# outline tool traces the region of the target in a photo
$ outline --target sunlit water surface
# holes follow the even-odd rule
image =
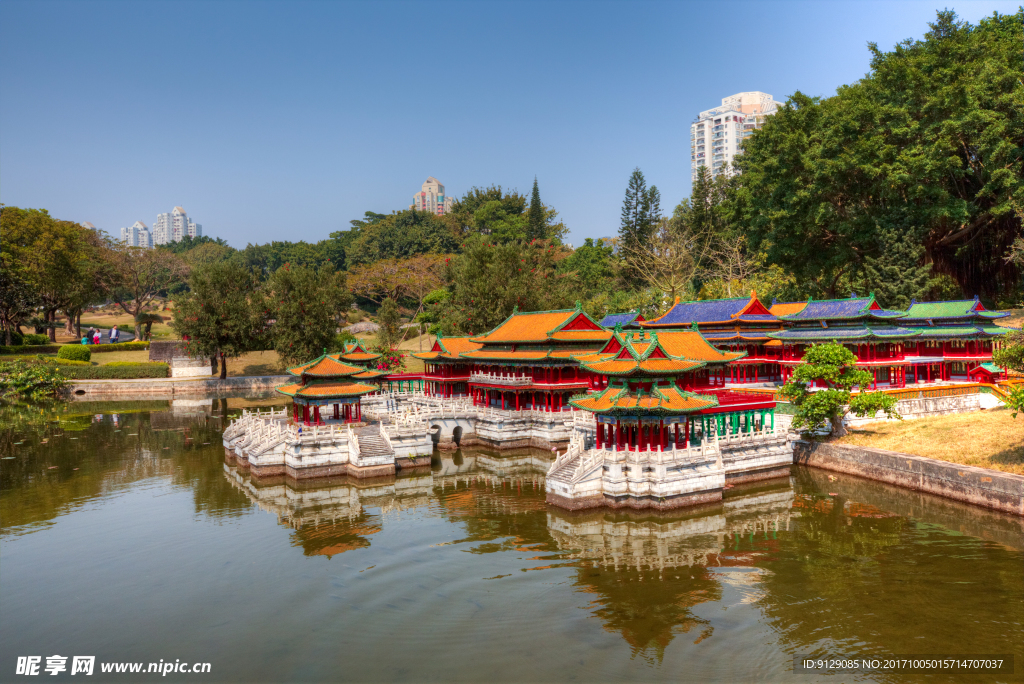
[[[430,469],[372,481],[258,482],[226,463],[219,436],[226,416],[248,402],[234,399],[181,402],[74,403],[56,410],[0,409],[0,681],[13,681],[18,655],[95,655],[98,661],[172,661],[211,662],[210,675],[168,675],[164,681],[814,681],[820,677],[792,673],[793,655],[1014,653],[1017,671],[983,681],[1021,681],[1024,640],[1024,539],[1017,519],[853,478],[795,467],[790,478],[729,490],[723,504],[668,515],[600,512],[568,514],[545,504],[543,479],[552,455],[535,450],[501,453],[476,449],[435,456]],[[841,681],[980,681],[979,676],[847,675]],[[105,675],[111,681],[130,681],[129,675]]]

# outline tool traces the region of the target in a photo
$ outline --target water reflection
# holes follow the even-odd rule
[[[117,625],[134,617],[109,608],[125,590],[133,601],[174,612],[181,594],[160,589],[182,575],[175,567],[187,562],[194,601],[179,608],[179,623],[209,625],[208,639],[252,640],[267,651],[313,643],[320,654],[346,639],[345,664],[355,679],[384,679],[379,662],[401,661],[412,677],[427,668],[454,667],[453,679],[676,679],[680,671],[700,680],[787,679],[791,654],[815,652],[1018,653],[1024,640],[1024,521],[914,492],[799,467],[790,478],[731,488],[720,504],[668,513],[616,511],[567,512],[544,503],[544,476],[552,459],[548,452],[467,450],[437,454],[430,467],[373,480],[341,478],[313,482],[254,478],[226,462],[220,438],[223,423],[246,399],[78,403],[38,410],[0,408],[0,532],[4,539],[5,620],[0,633],[10,640],[57,630],[64,600],[83,602],[82,617],[110,612],[110,638],[131,641],[131,630]],[[75,556],[91,560],[65,572],[61,544],[46,545],[47,535],[75,544],[75,522],[100,509],[116,512],[89,525],[121,525],[115,535],[97,527]],[[238,652],[238,679],[317,679],[312,675]],[[135,589],[105,579],[122,576],[121,535],[133,535],[136,546],[160,540],[138,556],[153,564],[131,575]],[[444,657],[449,643],[471,643],[479,657],[453,661]],[[67,587],[46,618],[29,611]],[[402,656],[379,650],[398,633],[406,638]],[[171,637],[151,625],[150,645]],[[144,531],[131,528],[133,515],[146,520]],[[62,635],[93,633],[79,624]],[[268,625],[258,635],[245,625]]]

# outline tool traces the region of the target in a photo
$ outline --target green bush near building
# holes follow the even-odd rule
[[[58,351],[57,358],[64,359],[89,362],[91,359],[91,351],[87,345],[62,345]]]

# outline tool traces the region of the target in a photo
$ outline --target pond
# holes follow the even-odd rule
[[[245,399],[72,403],[54,408],[2,408],[0,417],[0,680],[13,680],[18,657],[95,656],[94,681],[136,681],[147,677],[100,672],[101,663],[210,663],[209,674],[170,672],[164,681],[581,681],[978,681],[980,675],[863,673],[829,676],[793,673],[794,655],[861,656],[883,654],[1014,654],[1014,674],[987,675],[984,681],[1021,681],[1024,676],[1024,536],[1018,519],[867,481],[795,466],[789,478],[730,488],[721,504],[669,514],[609,512],[567,513],[544,504],[544,481],[551,454],[533,449],[502,453],[476,449],[434,454],[431,467],[376,480],[257,481],[226,463],[219,433]]]

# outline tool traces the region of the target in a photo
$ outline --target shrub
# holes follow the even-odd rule
[[[32,356],[17,356],[5,358],[4,362],[13,361],[18,361],[31,364],[54,364],[58,366],[92,366],[90,362],[65,359],[61,359],[53,356],[46,356],[39,354]]]
[[[145,341],[132,341],[122,343],[97,345],[89,347],[93,353],[99,353],[121,351],[131,351],[144,350],[149,348],[149,342]]]
[[[56,354],[63,345],[55,344],[48,344],[46,345],[22,345],[0,346],[0,354],[28,354],[49,353]]]
[[[16,330],[11,330],[11,346],[21,346],[25,344],[24,340],[24,336]],[[0,339],[5,339],[1,335]]]
[[[61,346],[58,352],[57,357],[61,359],[67,359],[87,362],[91,360],[91,352],[88,345],[80,345],[73,344]]]
[[[165,363],[151,362],[114,362],[107,365],[83,367],[70,367],[61,370],[70,378],[77,379],[130,379],[163,378],[168,377],[169,366]]]
[[[46,334],[28,334],[24,335],[22,344],[35,346],[42,345],[47,345],[51,342]]]
[[[65,374],[54,364],[45,363],[29,364],[22,361],[0,362],[0,397],[22,397],[36,400],[57,395],[67,386],[67,380]]]

